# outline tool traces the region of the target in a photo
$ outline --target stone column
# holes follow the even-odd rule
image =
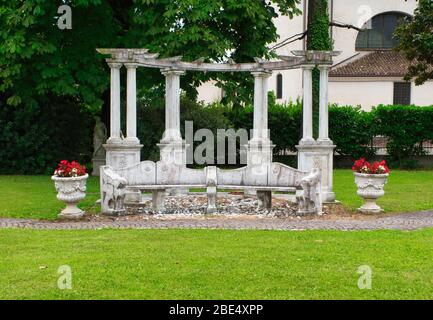
[[[303,133],[302,137],[301,144],[314,142],[313,135],[313,119],[312,100],[313,102],[312,95],[312,71],[315,65],[302,65],[303,73]]]
[[[272,153],[273,145],[269,138],[268,127],[268,80],[271,74],[269,71],[256,71],[251,73],[254,77],[254,117],[252,137],[247,146],[247,161],[248,165],[256,164],[269,163],[272,161]]]
[[[126,139],[122,139],[120,133],[121,110],[120,109],[120,70],[122,63],[112,62],[110,60],[109,65],[111,69],[111,90],[110,125],[110,137],[104,145],[106,152],[106,164],[111,166],[115,169],[120,169],[132,166],[140,163],[140,151],[142,146],[136,137],[136,126],[132,124],[136,122],[135,109],[136,100],[135,95],[135,66],[132,70],[130,65],[128,66],[127,95],[127,100],[128,108],[127,112],[128,124],[128,136]],[[134,137],[136,139],[127,139]]]
[[[262,80],[262,124],[263,122],[262,129],[263,129],[262,134],[262,138],[268,142],[269,142],[268,120],[268,97],[269,77],[270,77],[272,73],[271,72],[267,72],[261,76]]]
[[[254,120],[253,124],[252,137],[249,141],[246,147],[247,151],[247,164],[251,169],[253,175],[260,179],[260,177],[265,177],[267,173],[268,164],[272,162],[272,151],[274,146],[269,136],[268,129],[268,80],[271,74],[272,73],[265,70],[252,72],[254,78]],[[246,189],[243,194],[250,195],[255,195],[257,191]],[[270,192],[268,197],[271,197]]]
[[[254,141],[261,140],[262,136],[263,126],[263,111],[264,113],[263,106],[263,72],[253,72],[252,74],[254,77],[254,101],[253,108],[254,106],[253,113],[253,135],[252,140]]]
[[[165,120],[165,132],[161,143],[168,142],[178,141],[182,141],[180,129],[180,76],[184,74],[184,71],[179,70],[175,70],[169,69],[162,72],[166,79],[166,91]]]
[[[110,136],[107,143],[121,143],[120,130],[120,121],[121,117],[120,108],[120,69],[122,65],[121,63],[113,62],[108,62],[111,69],[111,74],[110,97]]]
[[[165,75],[166,83],[166,94],[165,98],[166,102],[165,107],[165,130],[162,139],[158,145],[160,149],[160,155],[161,161],[169,164],[182,165],[186,165],[186,145],[182,138],[180,130],[180,77],[185,71],[174,69],[167,69],[162,71],[163,75]]]
[[[321,174],[322,200],[325,202],[335,202],[335,195],[333,191],[333,152],[335,147],[328,136],[328,66],[319,66],[321,74],[320,81],[320,98],[319,121],[319,137],[316,142],[312,136],[312,72],[313,66],[303,66],[304,80],[304,94],[303,117],[303,137],[297,147],[298,151],[298,169],[305,172],[309,172],[315,168],[320,169]]]
[[[138,144],[139,140],[137,137],[137,122],[136,99],[136,71],[137,65],[129,63],[125,65],[127,69],[127,115],[126,113],[127,121],[126,127],[127,135],[126,141],[129,143],[134,143]]]
[[[319,134],[318,141],[322,143],[333,143],[329,138],[329,117],[328,112],[329,114],[328,105],[328,82],[329,66],[325,65],[321,65],[323,66],[319,66],[320,74],[320,96],[319,119]]]

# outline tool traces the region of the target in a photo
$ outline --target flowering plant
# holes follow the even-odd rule
[[[358,160],[357,159],[351,169],[355,172],[367,174],[386,174],[390,172],[389,168],[386,164],[385,160],[380,161],[377,161],[371,164],[368,162],[363,158],[362,158]]]
[[[86,168],[75,161],[69,162],[66,160],[62,160],[58,165],[55,171],[54,172],[54,176],[61,177],[73,177],[84,176],[86,173]]]

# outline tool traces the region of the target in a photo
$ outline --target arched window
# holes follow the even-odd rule
[[[283,97],[283,78],[282,74],[278,74],[276,78],[277,83],[276,94],[276,98],[278,99],[282,99]]]
[[[398,12],[389,12],[381,14],[374,17],[364,25],[363,30],[359,32],[356,42],[356,50],[363,50],[390,49],[395,47],[398,43],[393,34],[398,25],[404,22],[407,16],[410,20],[410,16],[406,14]]]

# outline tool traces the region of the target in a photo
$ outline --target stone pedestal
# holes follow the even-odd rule
[[[162,141],[157,145],[160,149],[160,161],[170,164],[182,165],[186,165],[186,152],[187,144],[182,140],[179,141],[167,142]]]
[[[266,163],[272,163],[273,148],[275,147],[270,140],[262,140],[256,141],[251,139],[246,146],[247,152],[247,165],[254,165]]]
[[[335,147],[330,139],[326,141],[322,141],[300,142],[300,144],[296,146],[298,150],[298,168],[300,171],[309,172],[314,168],[318,168],[321,170],[322,180],[322,202],[335,202],[335,195],[333,191],[333,154]]]
[[[116,143],[115,143],[108,143],[103,146],[106,150],[106,164],[111,166],[116,169],[120,169],[132,166],[140,163],[140,153],[142,146],[141,144]]]
[[[270,140],[257,140],[251,139],[245,147],[247,152],[247,165],[250,166],[259,165],[265,163],[272,163],[273,148],[275,147]],[[244,196],[257,196],[257,191],[253,189],[244,189]],[[262,174],[262,172],[256,172],[256,174]]]
[[[120,169],[136,165],[140,163],[140,153],[142,146],[141,144],[137,144],[127,143],[124,139],[122,143],[108,143],[103,146],[106,150],[106,164],[111,166],[116,169]],[[127,190],[125,194],[125,203],[139,203],[141,199],[141,193],[136,191]]]
[[[160,161],[165,163],[186,166],[186,148],[189,146],[182,140],[169,142],[167,143],[162,140],[161,143],[157,144],[160,149]],[[167,189],[167,193],[172,196],[184,195],[188,194],[188,189],[184,188],[171,188]]]

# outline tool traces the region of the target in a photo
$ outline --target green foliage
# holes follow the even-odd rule
[[[136,47],[146,47],[155,52],[159,52],[163,56],[173,56],[182,55],[185,61],[193,61],[203,57],[207,61],[221,62],[230,58],[237,62],[251,62],[256,57],[271,57],[265,45],[276,41],[278,37],[276,28],[272,20],[278,16],[277,7],[282,15],[292,16],[301,12],[295,7],[299,0],[252,1],[248,0],[219,0],[213,1],[191,0],[174,1],[170,0],[142,0],[137,2],[138,15],[135,11],[131,16],[133,27],[129,33],[131,46]],[[196,93],[195,87],[201,83],[210,79],[216,80],[218,86],[222,87],[226,93],[225,102],[233,102],[235,107],[239,107],[242,102],[250,102],[252,98],[252,77],[244,73],[229,74],[225,73],[187,73],[182,82],[182,87],[190,97],[194,97]],[[160,81],[160,77],[149,77]]]
[[[298,144],[301,137],[302,109],[302,105],[299,101],[293,104],[275,104],[269,106],[269,125],[272,141],[275,145],[274,154],[277,154],[281,151],[288,150],[293,151],[297,151],[295,146]]]
[[[24,106],[11,106],[0,103],[0,164],[0,174],[32,174],[51,173],[59,161],[63,159],[76,160],[85,163],[90,161],[92,153],[92,137],[94,121],[90,114],[80,109],[74,101],[52,97],[46,97],[39,106],[28,108]]]
[[[269,56],[266,45],[277,40],[277,32],[272,20],[278,16],[277,7],[282,14],[291,16],[300,12],[295,7],[299,0],[277,0],[269,1],[229,0],[206,1],[198,0],[114,0],[108,1],[92,0],[66,1],[72,8],[72,30],[61,30],[57,27],[58,7],[66,2],[60,0],[46,1],[40,0],[8,1],[2,0],[0,6],[0,92],[5,94],[4,99],[10,105],[36,106],[45,95],[74,98],[81,105],[96,110],[102,105],[102,95],[109,87],[109,73],[103,57],[94,50],[99,47],[145,47],[164,56],[183,55],[186,61],[204,57],[208,60],[221,61],[229,57],[239,62],[251,61],[255,57]],[[212,77],[218,79],[219,74],[188,73],[183,82],[184,89],[191,95],[195,94],[194,86]],[[148,89],[161,85],[163,78],[156,70],[146,70],[139,73],[140,85]],[[238,80],[248,83],[248,74]],[[228,80],[231,75],[223,75],[223,79]]]
[[[392,106],[386,106],[380,105],[373,110],[373,119],[372,124],[376,129],[376,133],[384,136],[389,139],[387,150],[390,156],[391,160],[399,166],[405,165],[405,161],[411,156],[423,154],[422,143],[432,139],[433,127],[431,120],[433,120],[433,107],[402,106],[398,105]]]
[[[342,155],[348,155],[355,159],[362,157],[370,157],[375,153],[371,148],[372,139],[375,136],[371,126],[372,114],[361,110],[360,107],[344,106],[332,105],[329,109],[329,127],[330,137],[336,146],[336,152]]]
[[[329,29],[329,21],[328,0],[308,0],[308,23],[307,46],[307,50],[317,50],[330,51],[333,47]],[[313,128],[314,136],[317,137],[318,133],[318,129],[320,82],[320,74],[319,69],[315,68],[312,75],[313,83]]]
[[[157,98],[153,99],[144,99],[138,103],[138,123],[142,123],[146,125],[138,126],[138,137],[143,145],[142,152],[142,159],[147,159],[155,161],[159,160],[159,149],[156,144],[161,140],[165,126],[164,120],[165,108],[165,102],[163,98]],[[226,114],[231,109],[221,104],[215,104],[207,106],[190,99],[183,95],[180,102],[181,118],[181,129],[183,137],[185,138],[185,121],[193,121],[194,132],[199,129],[205,128],[211,130],[214,135],[217,136],[217,129],[231,128],[232,124]]]
[[[332,50],[332,42],[330,37],[329,28],[329,21],[328,0],[310,0],[308,8],[309,10],[308,23],[307,46],[307,50]]]
[[[395,33],[396,38],[400,41],[398,49],[405,53],[407,57],[412,63],[405,78],[407,80],[415,79],[415,84],[420,85],[433,78],[433,1],[429,0],[418,0],[418,7],[415,11],[413,18],[406,23],[399,26]]]
[[[70,97],[80,102],[86,107],[95,109],[101,105],[100,94],[109,86],[109,79],[103,65],[103,58],[95,52],[96,47],[117,46],[116,35],[120,29],[114,20],[111,7],[106,1],[91,0],[74,2],[73,9],[73,30],[60,30],[57,26],[57,10],[63,1],[2,1],[0,8],[0,92],[6,93],[4,97],[9,105],[19,105],[34,106],[47,95],[58,97]]]

